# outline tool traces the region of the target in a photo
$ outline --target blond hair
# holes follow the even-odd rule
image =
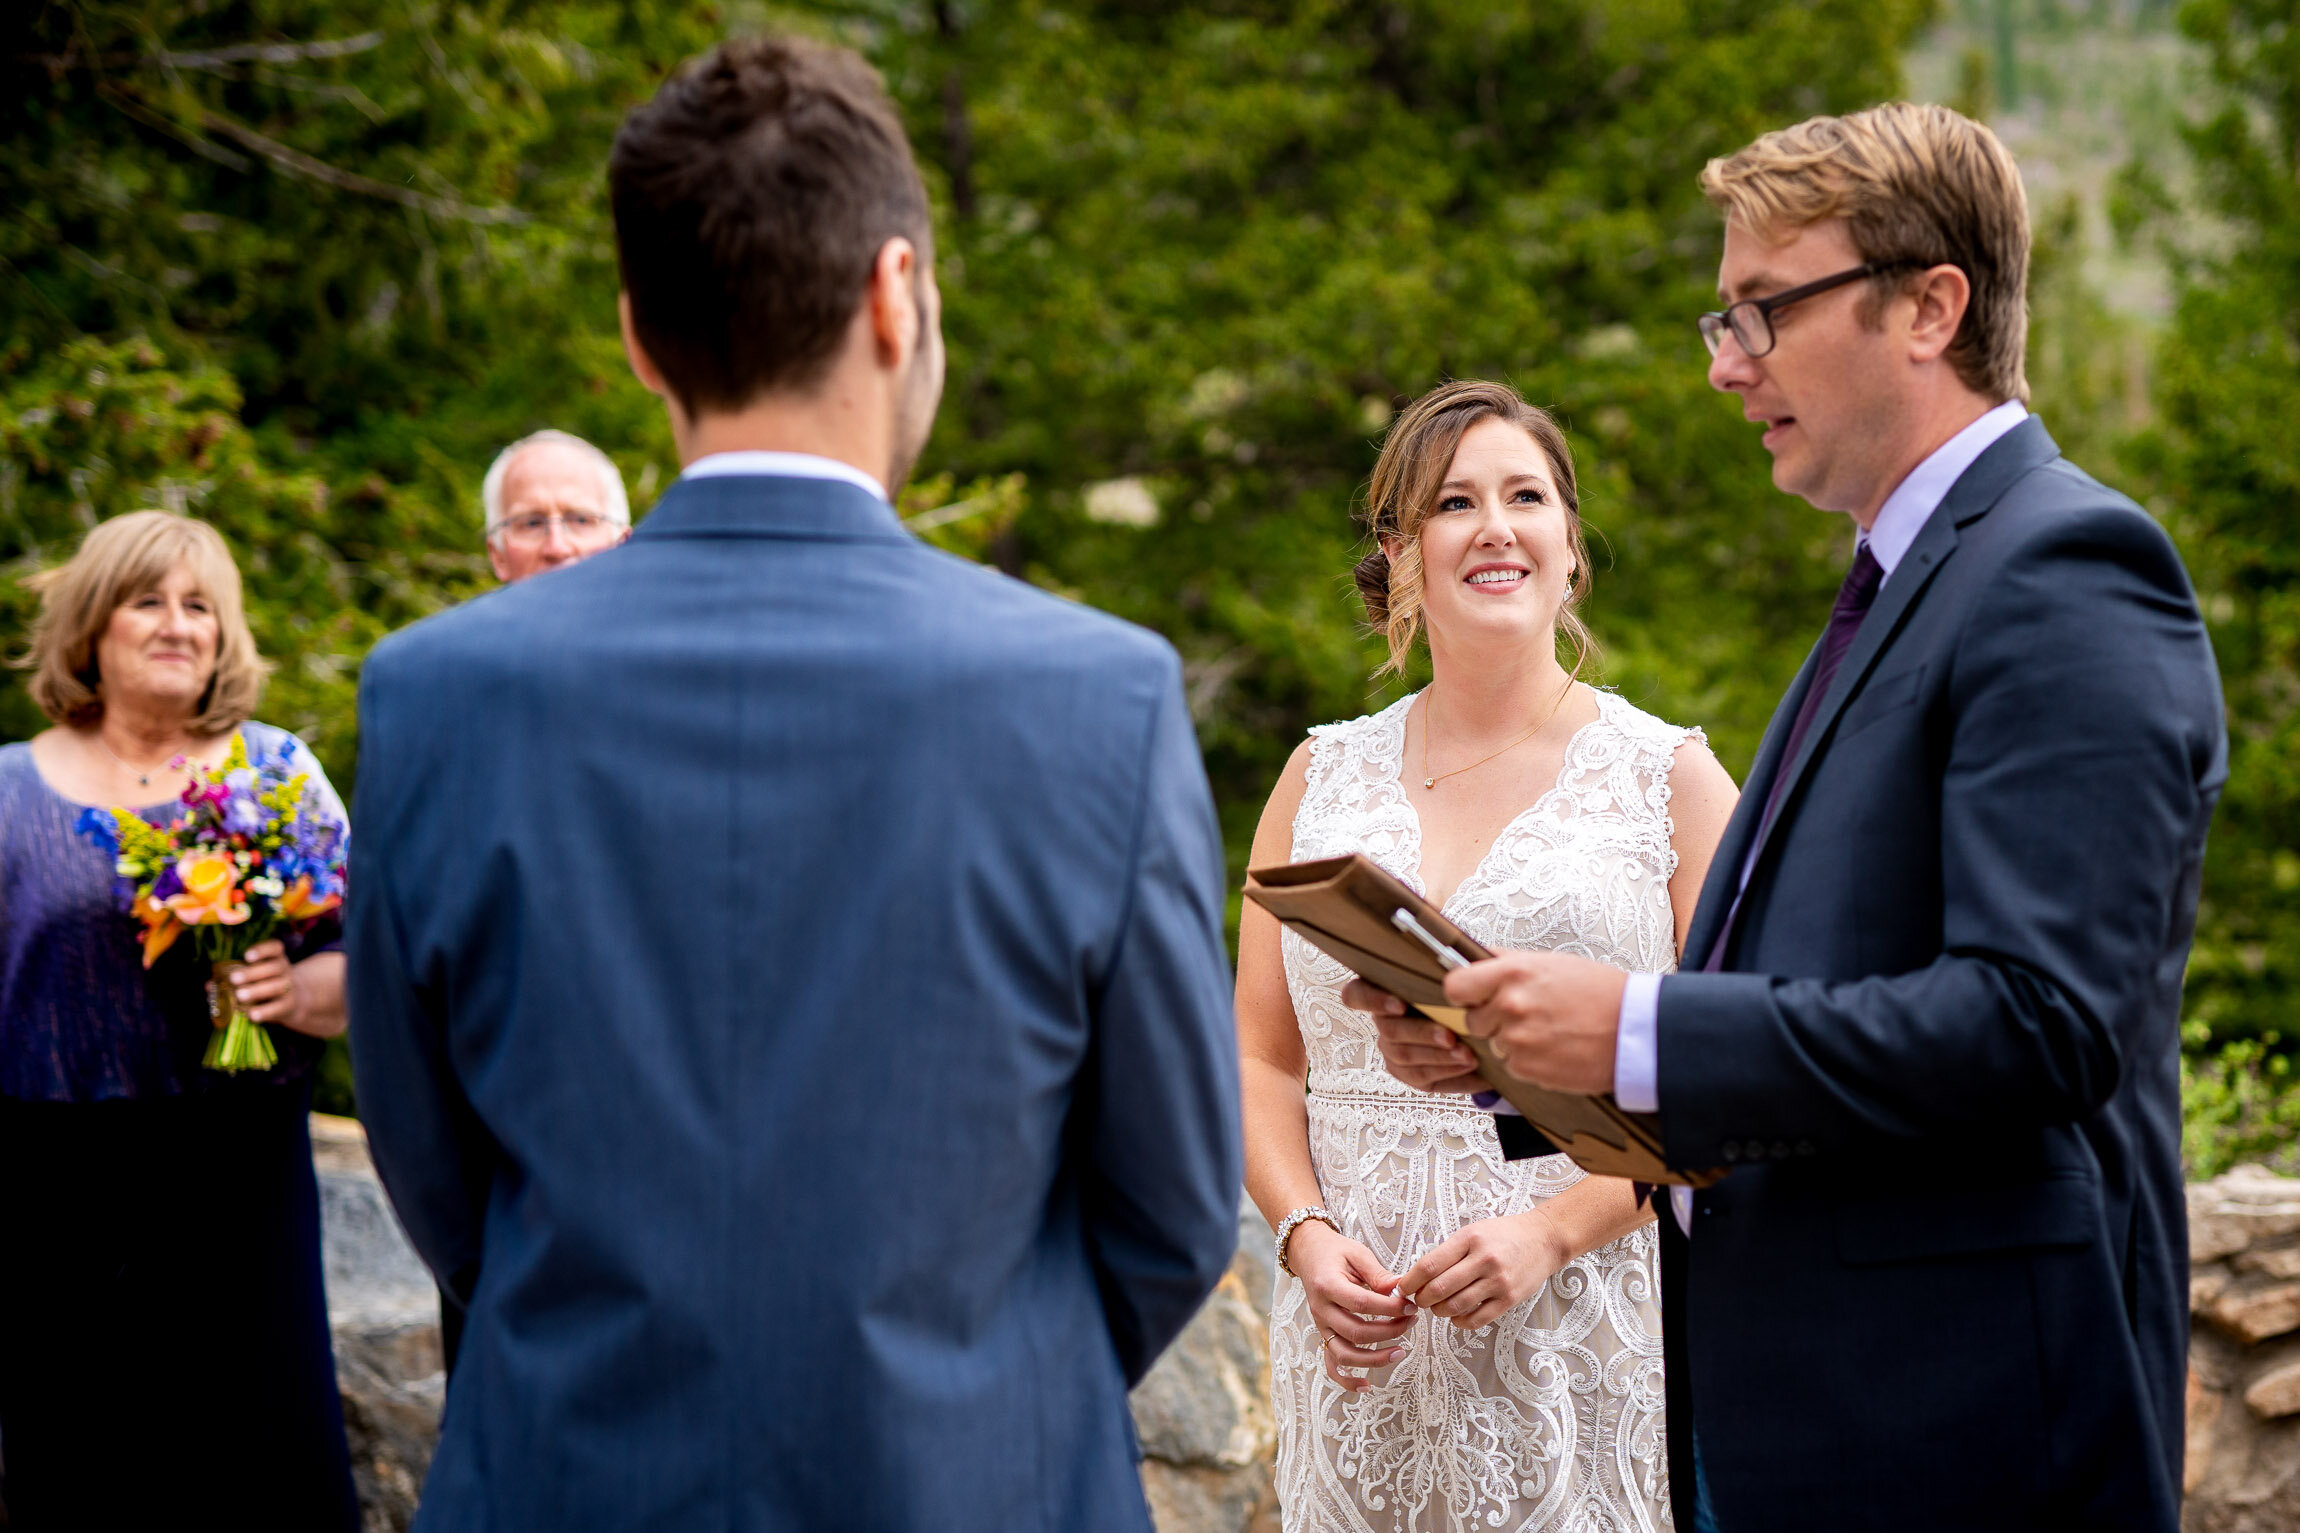
[[[212,603],[218,623],[217,662],[189,727],[194,734],[223,734],[251,718],[269,668],[261,658],[245,619],[239,572],[221,536],[208,524],[174,512],[147,510],[111,517],[88,532],[71,561],[25,579],[23,584],[40,595],[42,607],[32,622],[27,652],[13,663],[32,672],[27,690],[48,718],[60,725],[89,726],[101,718],[104,706],[97,645],[116,608],[153,589],[178,565],[188,565],[201,593]]]
[[[1443,384],[1411,403],[1390,426],[1368,484],[1363,520],[1376,545],[1352,571],[1371,626],[1386,637],[1390,655],[1376,675],[1402,673],[1423,630],[1424,579],[1420,535],[1464,434],[1481,420],[1498,419],[1526,431],[1547,459],[1567,520],[1573,568],[1556,626],[1575,650],[1575,676],[1596,652],[1596,641],[1575,610],[1591,589],[1590,563],[1579,513],[1578,491],[1570,446],[1554,418],[1502,383],[1468,380]],[[1393,541],[1400,549],[1393,561],[1384,545]]]
[[[1763,136],[1731,156],[1709,161],[1699,181],[1711,204],[1764,240],[1785,240],[1817,222],[1840,217],[1864,261],[1905,263],[1915,271],[1874,276],[1863,321],[1876,325],[1890,296],[1931,266],[1952,265],[1966,273],[1972,298],[1946,358],[1967,387],[1993,401],[2028,398],[2025,363],[2030,222],[2025,192],[2013,158],[1989,128],[1943,106],[1890,103],[1840,117],[1821,116]]]

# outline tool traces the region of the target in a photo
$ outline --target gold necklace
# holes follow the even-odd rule
[[[1573,679],[1569,677],[1566,685],[1548,712],[1536,724],[1501,748],[1463,767],[1434,775],[1429,772],[1430,744],[1433,733],[1434,710],[1425,710],[1424,751],[1425,790],[1432,789],[1439,782],[1474,769],[1523,744],[1550,722],[1560,709],[1573,684]]]

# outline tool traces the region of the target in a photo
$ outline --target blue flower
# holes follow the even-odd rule
[[[103,851],[108,860],[116,860],[120,851],[120,840],[117,822],[109,810],[89,807],[82,809],[75,823],[75,832],[88,838]]]

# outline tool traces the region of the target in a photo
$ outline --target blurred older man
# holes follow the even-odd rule
[[[512,443],[497,456],[484,479],[482,490],[488,554],[497,577],[508,584],[585,558],[623,542],[631,533],[628,499],[618,468],[602,450],[566,432],[544,429]]]

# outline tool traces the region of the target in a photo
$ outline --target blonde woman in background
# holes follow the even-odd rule
[[[1280,1234],[1271,1344],[1281,1503],[1287,1530],[1429,1533],[1452,1529],[1668,1528],[1659,1307],[1651,1215],[1624,1181],[1586,1176],[1562,1155],[1507,1161],[1492,1117],[1468,1101],[1413,1092],[1385,1070],[1371,1017],[1341,1004],[1348,972],[1249,904],[1241,924],[1238,990],[1250,1194]],[[1423,396],[1391,427],[1370,482],[1368,518],[1379,545],[1356,572],[1372,623],[1388,635],[1393,670],[1427,637],[1432,684],[1374,715],[1314,729],[1283,771],[1254,839],[1256,865],[1361,852],[1415,888],[1489,947],[1567,949],[1633,970],[1669,970],[1736,791],[1696,731],[1670,725],[1578,680],[1557,658],[1561,632],[1583,656],[1590,643],[1575,610],[1590,587],[1570,450],[1554,421],[1501,384],[1458,381]]]
[[[0,746],[0,1359],[0,1439],[6,1451],[5,1526],[11,1531],[216,1527],[349,1532],[359,1524],[328,1330],[308,1120],[314,1063],[345,1023],[344,965],[335,918],[251,950],[235,987],[251,1018],[275,1026],[276,1068],[229,1077],[200,1067],[210,1032],[205,965],[181,942],[145,972],[133,924],[118,906],[111,859],[74,826],[84,808],[126,805],[164,824],[188,780],[176,760],[219,766],[238,737],[254,759],[286,759],[342,815],[316,759],[290,732],[252,720],[267,669],[242,614],[240,575],[222,538],[205,522],[147,510],[100,523],[66,565],[32,578],[43,599],[21,664],[51,727],[28,742]]]

